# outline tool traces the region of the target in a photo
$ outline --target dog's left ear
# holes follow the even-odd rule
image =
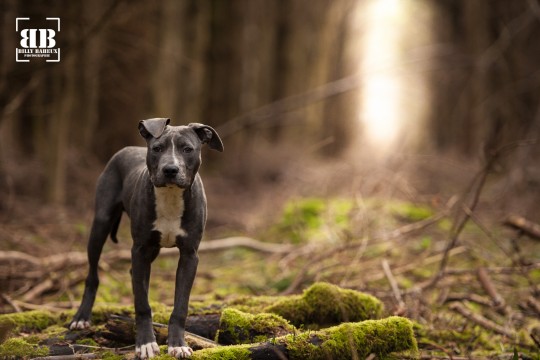
[[[138,128],[140,133],[143,138],[147,139],[151,137],[156,138],[160,137],[164,131],[166,126],[170,123],[170,118],[151,118],[153,119],[141,120],[139,123]]]
[[[198,123],[190,123],[188,126],[192,128],[196,133],[200,139],[203,144],[207,143],[210,149],[216,150],[222,153],[224,149],[222,141],[216,131],[210,126]]]

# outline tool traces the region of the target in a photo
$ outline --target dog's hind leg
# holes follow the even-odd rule
[[[108,236],[117,224],[123,210],[121,199],[121,180],[117,175],[114,170],[109,167],[103,173],[98,181],[96,192],[96,197],[95,216],[93,222],[87,247],[89,269],[85,284],[85,288],[81,304],[69,327],[71,329],[83,329],[90,326],[90,317],[99,284],[98,269],[98,264],[104,244]]]

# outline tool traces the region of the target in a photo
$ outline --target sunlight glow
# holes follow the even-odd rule
[[[366,25],[364,35],[362,70],[364,81],[361,117],[364,131],[364,136],[368,143],[382,150],[391,150],[396,143],[401,132],[404,118],[403,114],[404,88],[402,76],[398,67],[401,60],[400,47],[402,40],[405,26],[403,20],[404,8],[402,0],[369,0],[366,5],[365,12]]]

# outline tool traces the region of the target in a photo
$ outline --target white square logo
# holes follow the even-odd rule
[[[55,38],[57,32],[60,32],[60,18],[56,17],[47,17],[46,20],[52,25],[48,28],[37,28],[33,27],[29,17],[18,17],[16,20],[16,31],[20,36],[19,47],[16,48],[16,62],[30,62],[31,59],[40,58],[44,58],[48,62],[60,62],[60,49]]]

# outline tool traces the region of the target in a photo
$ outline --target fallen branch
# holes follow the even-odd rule
[[[319,263],[326,259],[331,258],[337,254],[366,246],[366,242],[364,238],[363,240],[348,243],[337,247],[331,250],[325,248],[323,252],[317,248],[309,249],[313,251],[307,252],[306,256],[309,256],[315,253],[320,255],[311,256],[310,260],[301,268],[287,289],[285,289],[280,295],[286,295],[294,293],[300,287],[307,275],[312,269],[314,265]],[[438,222],[446,216],[455,203],[455,199],[453,196],[448,203],[444,211],[429,218],[410,224],[405,225],[390,232],[382,234],[370,240],[384,240],[386,241],[404,236],[426,228]]]
[[[382,263],[382,267],[385,274],[390,284],[393,293],[396,300],[398,304],[398,308],[395,312],[403,313],[405,310],[405,304],[402,298],[401,291],[400,293],[399,287],[395,278],[392,273],[389,265],[387,260],[383,258]]]
[[[516,215],[510,215],[504,222],[503,224],[523,232],[531,237],[536,239],[540,239],[540,225],[528,220],[523,217]]]
[[[17,251],[0,251],[0,263],[10,263],[25,262],[37,267],[46,267],[48,272],[51,272],[69,266],[78,266],[87,264],[87,253],[76,251],[57,254],[41,258]],[[281,254],[289,252],[293,248],[289,245],[266,243],[247,237],[231,237],[227,238],[211,240],[202,242],[199,248],[200,253],[226,250],[232,248],[241,247],[256,251],[273,254]],[[131,250],[117,250],[103,254],[103,258],[106,262],[117,261],[130,261],[131,257]],[[170,249],[162,249],[160,255],[163,256],[178,256],[178,249],[172,248]]]
[[[527,298],[527,305],[539,315],[540,315],[540,302],[531,296]]]
[[[487,329],[503,335],[509,337],[513,337],[514,333],[510,331],[488,319],[479,314],[474,313],[461,303],[460,302],[456,302],[449,305],[450,309],[457,312],[469,320]]]
[[[105,325],[105,330],[102,335],[104,338],[115,341],[128,344],[135,342],[135,327],[134,329],[135,320],[127,316],[111,315],[110,318]],[[195,350],[210,348],[218,346],[216,342],[188,331],[186,331],[185,338],[187,343]],[[157,341],[160,343],[166,343],[168,336],[168,329],[167,325],[154,322],[153,325]]]
[[[504,300],[497,291],[492,281],[485,268],[480,267],[477,271],[477,275],[478,279],[486,293],[491,297],[494,306],[499,309],[503,309],[506,304]]]
[[[391,317],[383,320],[371,320],[354,323],[346,323],[318,331],[303,332],[279,337],[267,342],[244,345],[235,345],[219,347],[197,351],[193,354],[193,359],[201,360],[212,359],[230,359],[237,358],[258,360],[309,359],[321,358],[338,359],[343,358],[345,353],[348,358],[363,359],[373,353],[382,358],[387,354],[399,351],[416,351],[417,347],[411,323],[409,319],[398,317]]]

